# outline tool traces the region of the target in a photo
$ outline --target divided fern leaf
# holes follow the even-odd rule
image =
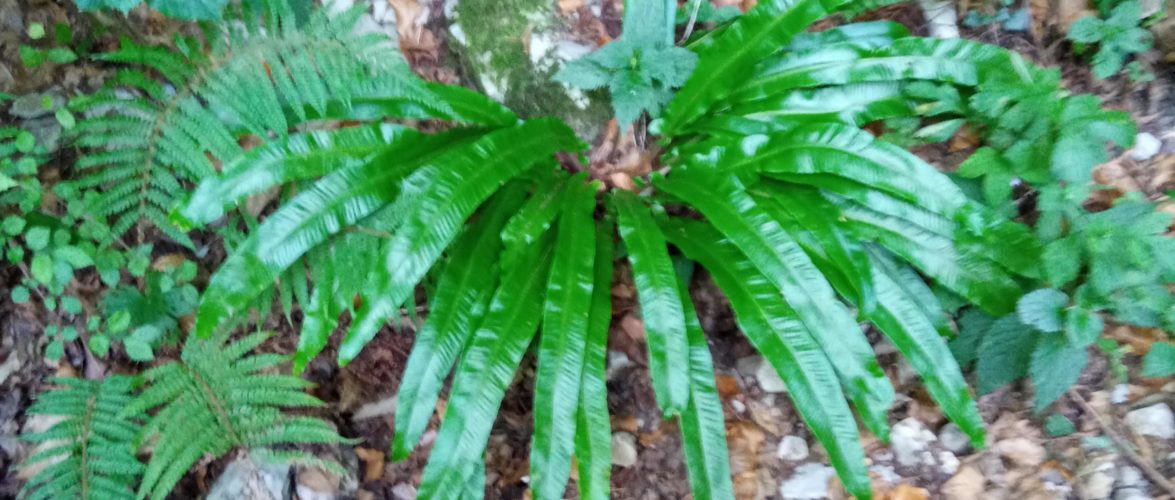
[[[104,500],[109,499],[133,499],[135,486],[144,468],[135,455],[134,440],[142,425],[141,412],[123,411],[132,398],[133,378],[122,376],[115,376],[99,381],[71,378],[56,378],[49,381],[57,387],[42,394],[27,413],[58,419],[48,430],[21,435],[21,439],[35,444],[33,455],[22,464],[23,469],[37,471],[21,490],[21,496],[27,500],[54,499]]]
[[[183,349],[182,358],[150,369],[141,375],[146,386],[122,413],[131,415],[157,409],[138,437],[139,444],[151,443],[151,455],[138,490],[139,498],[163,499],[194,464],[205,456],[220,457],[235,449],[247,450],[306,443],[347,443],[351,441],[339,436],[330,424],[313,417],[288,415],[284,409],[321,407],[323,402],[304,392],[312,384],[296,377],[268,373],[288,360],[285,356],[273,354],[249,354],[271,336],[264,333],[255,333],[231,344],[222,337],[205,340],[190,336]],[[284,455],[290,461],[321,465],[319,460],[307,455]]]

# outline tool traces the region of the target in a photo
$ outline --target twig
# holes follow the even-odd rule
[[[678,43],[683,43],[687,41],[691,35],[696,23],[700,8],[701,2],[704,0],[694,0],[694,3],[689,20],[685,28],[684,33]]]
[[[1112,440],[1130,462],[1141,469],[1148,478],[1171,496],[1175,498],[1175,485],[1134,451],[1131,443],[1115,431],[1089,403],[1077,393],[1075,389],[1070,388],[1068,394],[1085,412],[1093,416],[1096,422],[1106,436]]]

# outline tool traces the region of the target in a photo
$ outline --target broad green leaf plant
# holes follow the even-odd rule
[[[614,244],[624,243],[648,334],[649,366],[656,399],[666,418],[678,418],[695,498],[732,498],[720,403],[714,390],[709,353],[688,293],[691,273],[706,270],[730,300],[740,328],[786,381],[790,396],[851,493],[865,499],[871,494],[856,418],[883,441],[888,437],[888,411],[895,395],[857,321],[867,321],[892,341],[923,377],[929,392],[978,447],[985,441],[982,420],[945,340],[953,331],[936,292],[954,294],[992,317],[1012,314],[1028,283],[1040,277],[1041,244],[1029,228],[969,197],[952,179],[903,149],[875,138],[861,127],[883,118],[960,116],[945,126],[992,123],[992,135],[1021,126],[1014,103],[977,117],[961,107],[935,115],[923,93],[928,87],[978,109],[988,97],[1014,88],[1037,89],[1017,100],[1061,98],[1058,82],[1009,51],[971,41],[916,39],[895,23],[848,24],[820,32],[806,32],[812,23],[850,7],[839,0],[764,0],[743,16],[689,44],[697,66],[670,100],[667,89],[683,79],[645,78],[636,28],[626,27],[625,37],[575,65],[589,84],[603,85],[616,78],[652,83],[668,103],[650,129],[659,134],[663,167],[640,192],[600,192],[600,184],[554,154],[585,150],[567,126],[546,117],[524,121],[478,96],[446,90],[433,96],[459,112],[445,116],[455,126],[433,134],[376,122],[340,130],[297,133],[254,150],[202,183],[176,216],[195,225],[211,223],[255,193],[292,183],[303,187],[248,235],[212,278],[197,311],[196,335],[210,337],[241,322],[256,298],[291,269],[315,261],[297,357],[300,368],[325,348],[342,312],[353,316],[338,349],[339,363],[351,362],[388,321],[413,308],[421,287],[428,292],[429,313],[417,335],[399,391],[392,456],[400,460],[415,450],[448,375],[455,372],[443,421],[419,490],[425,498],[453,498],[482,492],[485,447],[499,404],[532,343],[538,360],[530,478],[535,498],[561,498],[575,456],[582,497],[606,498],[610,455],[603,374]],[[1065,168],[1060,144],[1072,140],[1046,120],[1041,135],[1057,142],[1057,168]],[[669,4],[632,2],[630,8],[662,9],[671,24]],[[662,30],[652,45],[677,53]],[[622,53],[631,65],[598,62]],[[1069,114],[1087,111],[1089,102],[1078,100]]]
[[[789,396],[851,494],[866,499],[871,493],[859,426],[886,442],[894,393],[860,324],[887,337],[923,378],[927,391],[977,447],[984,443],[983,421],[954,355],[966,354],[947,313],[963,303],[962,328],[986,332],[969,347],[996,353],[978,360],[982,391],[1022,374],[983,375],[991,363],[1008,363],[1059,380],[1069,377],[1105,312],[1169,323],[1154,282],[1171,279],[1148,262],[1173,253],[1157,237],[1158,220],[1125,236],[1107,215],[1072,210],[1108,140],[1126,146],[1134,135],[1128,116],[1103,110],[1095,97],[1067,95],[1056,72],[1036,68],[1014,53],[978,42],[918,38],[890,22],[851,23],[813,32],[813,23],[862,8],[850,0],[767,0],[675,45],[675,2],[630,0],[622,38],[563,68],[559,80],[586,88],[610,87],[618,119],[626,126],[648,112],[659,165],[637,191],[608,190],[575,160],[587,147],[566,125],[552,118],[525,119],[469,89],[421,82],[386,38],[356,33],[360,12],[300,14],[286,1],[241,2],[232,21],[206,23],[202,39],[176,38],[174,50],[127,43],[101,60],[126,66],[104,91],[76,103],[75,144],[86,151],[67,189],[110,233],[90,236],[94,263],[116,291],[122,269],[137,268],[143,283],[111,296],[105,328],[84,332],[90,343],[119,340],[135,360],[155,356],[135,335],[166,342],[180,315],[194,304],[192,268],[148,274],[149,253],[126,252],[104,272],[100,251],[153,228],[184,248],[220,234],[228,253],[200,296],[180,360],[161,364],[142,374],[143,389],[120,417],[153,411],[136,441],[155,442],[149,464],[123,474],[119,495],[136,486],[139,497],[162,498],[200,457],[242,448],[259,457],[308,462],[310,457],[268,449],[271,444],[348,442],[322,421],[286,414],[281,408],[319,406],[300,378],[276,374],[287,358],[271,354],[246,355],[266,342],[264,333],[226,341],[238,327],[259,327],[275,301],[290,321],[300,315],[295,374],[326,350],[338,329],[337,362],[349,364],[385,326],[426,306],[398,393],[391,457],[403,460],[418,447],[450,375],[446,409],[418,492],[422,498],[480,498],[484,493],[486,445],[500,404],[528,352],[537,358],[530,485],[536,499],[562,498],[575,463],[581,498],[609,498],[611,450],[605,373],[613,272],[620,258],[629,265],[647,332],[651,386],[664,417],[678,419],[691,489],[697,499],[733,498],[722,405],[715,388],[711,354],[689,291],[695,274],[707,273],[731,302],[739,328],[786,382]],[[946,175],[901,147],[866,132],[866,125],[896,119],[915,121],[923,140],[943,140],[968,125],[986,144],[954,175]],[[19,247],[50,253],[49,269],[29,273],[54,280],[58,247],[75,245],[70,233],[27,233],[47,223],[4,221],[10,259],[33,262]],[[1043,201],[1035,230],[1014,221],[1012,182],[1037,188]],[[0,194],[24,197],[30,163],[5,163]],[[1129,236],[1136,260],[1106,258],[1105,242]],[[0,145],[28,155],[34,148],[20,132],[0,132]],[[249,213],[247,199],[276,191],[276,210]],[[1146,369],[1161,374],[1172,364],[1157,356]],[[138,2],[106,1],[90,6],[128,8]],[[1078,264],[1044,263],[1059,254]],[[1131,281],[1104,281],[1125,272]]]

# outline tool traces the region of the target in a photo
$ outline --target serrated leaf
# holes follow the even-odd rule
[[[123,340],[123,344],[127,354],[132,360],[140,362],[146,362],[154,360],[154,353],[151,345],[144,341],[136,338],[128,338]]]
[[[1093,344],[1101,334],[1104,327],[1104,323],[1099,313],[1080,307],[1072,307],[1065,311],[1065,322],[1064,331],[1071,345],[1075,347],[1085,347]]]
[[[151,7],[169,17],[186,20],[218,20],[229,0],[147,0]]]
[[[1048,288],[1033,291],[1022,297],[1017,303],[1017,316],[1022,323],[1044,332],[1060,332],[1065,328],[1064,309],[1069,303],[1069,298],[1065,293],[1055,289]]]
[[[976,368],[979,394],[986,394],[1027,374],[1038,335],[1033,329],[1021,323],[1014,314],[995,320],[984,336],[979,348]]]
[[[950,341],[949,346],[954,357],[960,365],[967,366],[977,359],[979,348],[985,335],[995,319],[976,308],[968,308],[958,320],[958,335]]]
[[[1156,378],[1169,377],[1175,374],[1175,345],[1168,342],[1157,342],[1152,345],[1150,350],[1143,358],[1142,376],[1147,377]]]
[[[48,246],[50,238],[50,231],[46,227],[38,226],[29,229],[25,234],[25,243],[29,250],[36,251],[42,250]]]
[[[1034,405],[1037,411],[1042,410],[1058,398],[1076,382],[1088,360],[1086,347],[1076,347],[1070,344],[1063,335],[1044,335],[1032,350],[1030,372],[1035,390],[1034,395]]]
[[[1076,432],[1076,428],[1071,420],[1060,414],[1052,414],[1044,421],[1044,428],[1050,436],[1059,437],[1066,436]]]

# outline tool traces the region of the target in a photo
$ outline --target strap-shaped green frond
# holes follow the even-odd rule
[[[758,62],[788,44],[794,36],[806,30],[810,24],[827,15],[845,1],[841,0],[766,0],[760,2],[723,31],[721,35],[700,50],[699,59],[692,76],[671,102],[665,113],[664,131],[668,136],[680,133],[694,120],[702,116],[720,100],[732,92]]]
[[[580,497],[585,500],[606,500],[610,495],[610,476],[612,465],[611,436],[611,425],[608,412],[606,378],[607,342],[612,316],[611,302],[614,244],[614,231],[610,220],[606,219],[596,225],[596,246],[590,314],[575,429],[575,456],[578,467],[578,482]]]
[[[141,425],[141,414],[135,413],[121,414],[132,397],[133,379],[123,376],[113,376],[100,381],[71,378],[56,378],[49,381],[57,386],[41,395],[26,413],[59,418],[48,430],[21,435],[22,440],[36,444],[32,455],[22,464],[21,468],[37,471],[21,489],[20,496],[28,500],[47,500],[71,498],[83,500],[134,499],[134,486],[143,471],[143,465],[137,460],[133,443]]]
[[[689,404],[689,352],[684,311],[677,289],[676,279],[666,243],[647,206],[628,191],[619,191],[613,195],[612,201],[618,215],[619,233],[625,245],[640,303],[648,343],[649,367],[655,395],[662,410],[667,416],[677,414]]]
[[[334,171],[294,198],[265,220],[232,254],[221,266],[210,282],[197,313],[196,334],[206,338],[228,319],[242,313],[261,292],[269,288],[280,275],[306,253],[327,239],[391,203],[400,193],[402,181],[421,165],[450,148],[467,143],[471,134],[462,128],[454,131],[428,136],[413,133],[404,135],[369,161]]]
[[[339,361],[348,363],[376,333],[390,313],[407,299],[416,285],[458,233],[468,217],[490,196],[506,182],[539,164],[545,164],[556,152],[579,150],[582,143],[567,126],[554,119],[542,118],[486,133],[464,147],[447,150],[419,171],[422,184],[409,206],[402,208],[404,221],[391,243],[386,258],[386,266],[392,271],[388,281],[377,285],[377,292],[368,298],[358,312],[339,350]]]
[[[689,345],[690,399],[688,406],[681,414],[680,427],[689,480],[694,498],[701,500],[714,500],[734,498],[726,438],[725,416],[715,385],[713,366],[709,349],[689,292],[689,282],[693,262],[677,261],[679,280],[679,292],[684,308]]]
[[[499,193],[490,201],[477,222],[467,228],[454,244],[431,300],[428,317],[421,329],[416,333],[412,351],[408,359],[398,393],[392,456],[396,460],[407,458],[426,429],[445,378],[460,354],[467,347],[472,336],[487,311],[499,277],[498,261],[502,247],[499,234],[506,222],[515,212],[522,196],[520,186],[512,186]]]
[[[446,412],[419,489],[421,498],[481,498],[484,491],[484,451],[498,408],[523,356],[535,335],[543,307],[543,295],[552,258],[552,238],[548,236],[532,246],[521,265],[503,271],[503,277],[486,316],[458,365]],[[475,478],[483,480],[482,488],[469,488]]]
[[[665,236],[688,257],[705,267],[730,301],[739,325],[751,343],[777,371],[787,386],[789,396],[795,404],[797,411],[829,454],[830,460],[848,491],[859,498],[869,498],[871,490],[855,420],[849,408],[828,357],[780,295],[778,288],[724,235],[706,223],[681,219],[660,220]]]
[[[571,468],[571,459],[575,444],[576,425],[586,353],[595,281],[593,276],[596,247],[593,214],[595,207],[595,184],[585,182],[586,175],[582,174],[571,179],[563,197],[554,251],[544,304],[536,377],[534,401],[534,430],[530,458],[531,490],[538,499],[562,499]]]
[[[140,374],[147,386],[123,411],[123,415],[132,415],[159,407],[139,435],[139,443],[153,442],[151,457],[138,490],[138,498],[163,499],[196,462],[207,455],[220,457],[232,450],[304,443],[338,444],[352,442],[339,436],[331,425],[317,418],[288,415],[282,411],[286,408],[309,408],[322,406],[322,402],[303,391],[312,384],[296,377],[268,373],[271,369],[287,361],[287,357],[274,354],[248,355],[270,336],[256,332],[234,343],[227,343],[223,334],[207,340],[190,337],[184,347],[181,360],[158,366]]]
[[[887,414],[893,398],[893,389],[884,375],[858,325],[846,307],[836,297],[831,286],[802,249],[782,228],[731,176],[714,175],[711,171],[694,168],[675,172],[669,177],[658,177],[655,182],[658,187],[696,208],[752,262],[776,287],[812,336],[829,355],[845,388],[870,430],[884,440],[888,437]]]

